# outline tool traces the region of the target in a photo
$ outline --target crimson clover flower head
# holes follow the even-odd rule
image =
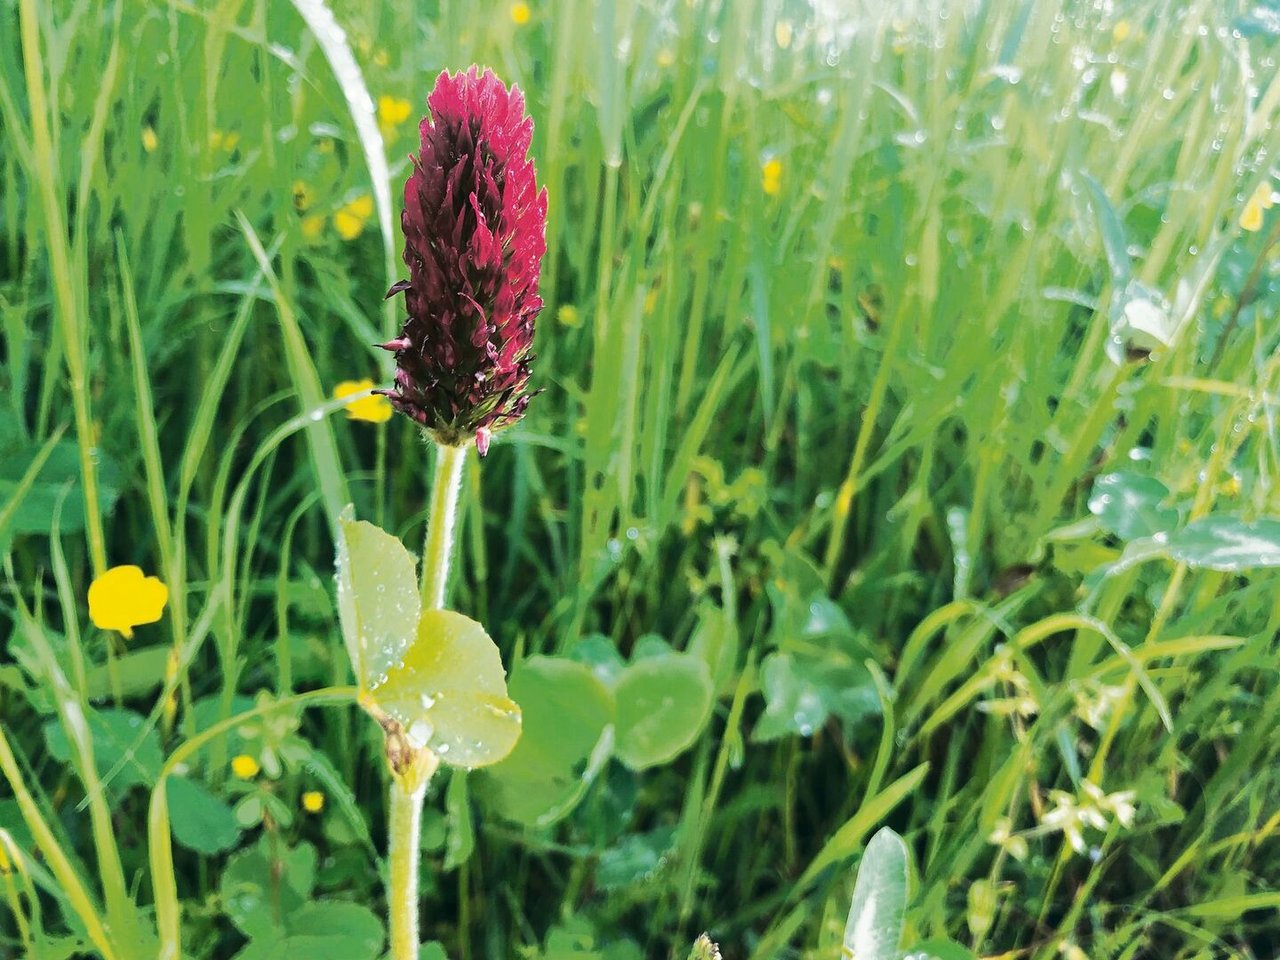
[[[459,446],[474,436],[481,456],[486,453],[492,432],[521,418],[532,395],[528,389],[535,318],[543,303],[538,293],[540,268],[545,249],[546,190],[537,190],[534,164],[528,156],[533,127],[518,87],[507,88],[492,72],[474,66],[465,72],[441,72],[427,101],[431,114],[420,123],[420,149],[405,187],[401,224],[405,239],[403,258],[410,276],[391,287],[388,297],[403,291],[408,316],[398,337],[382,346],[396,355],[395,386],[383,392],[397,409],[415,420],[440,442]]]

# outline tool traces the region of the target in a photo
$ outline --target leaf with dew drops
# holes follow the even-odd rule
[[[348,505],[339,517],[337,552],[337,597],[342,632],[362,696],[384,679],[392,667],[399,663],[414,641],[421,611],[415,559],[399,540],[369,522],[355,520],[352,507]]]
[[[431,748],[445,764],[470,768],[496,763],[510,753],[521,733],[521,710],[508,696],[504,671],[497,647],[479,623],[459,613],[446,610],[427,610],[420,615],[415,639],[395,665],[371,685],[368,696],[374,705],[403,725],[407,736],[415,746]]]

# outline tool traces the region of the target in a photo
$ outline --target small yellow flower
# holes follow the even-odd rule
[[[784,19],[777,22],[775,26],[775,41],[778,47],[782,49],[786,49],[790,47],[793,37],[793,27],[790,21]]]
[[[335,228],[341,238],[348,241],[358,238],[363,232],[365,224],[364,218],[358,217],[344,208],[335,213],[333,221]]]
[[[517,2],[510,7],[510,15],[512,22],[519,26],[527,24],[531,18],[531,10],[528,4],[523,2]]]
[[[1122,43],[1131,35],[1132,29],[1130,22],[1126,20],[1120,20],[1114,25],[1113,32],[1113,40],[1117,43]]]
[[[313,241],[319,238],[323,231],[326,221],[324,215],[312,215],[303,218],[301,222],[301,231],[304,238],[309,241]]]
[[[393,416],[393,408],[387,397],[380,395],[368,395],[352,401],[346,406],[348,419],[379,423],[385,422]],[[333,392],[334,399],[340,399],[344,397],[370,390],[374,387],[374,382],[368,378],[357,381],[344,381],[336,385]]]
[[[560,307],[557,313],[557,319],[560,324],[569,328],[578,328],[581,324],[581,318],[579,312],[575,306],[567,304]]]
[[[765,162],[762,166],[762,189],[767,195],[776,196],[781,190],[781,180],[783,169],[782,162],[776,157]]]
[[[1240,496],[1242,488],[1242,484],[1239,476],[1233,474],[1225,481],[1221,485],[1219,489],[1220,494],[1226,497],[1233,498]]]
[[[320,813],[323,809],[325,804],[325,796],[321,791],[305,791],[301,797],[301,806],[307,813],[316,814]]]
[[[384,133],[404,122],[409,118],[412,108],[410,101],[403,98],[386,95],[379,96],[377,111],[379,124]]]
[[[239,142],[240,137],[237,132],[224,132],[220,130],[213,130],[209,136],[209,144],[211,149],[215,151],[221,150],[228,152],[234,151]]]
[[[361,195],[343,206],[334,216],[333,220],[335,228],[342,239],[350,241],[355,239],[362,234],[367,221],[372,214],[374,208],[372,198],[368,195]]]
[[[1252,232],[1256,232],[1261,229],[1263,222],[1263,212],[1273,206],[1274,202],[1271,185],[1268,181],[1260,183],[1248,200],[1240,216],[1239,223],[1242,229]]]
[[[154,152],[158,145],[158,137],[154,129],[149,124],[142,129],[141,140],[144,151],[148,153]]]
[[[231,770],[236,777],[247,780],[256,777],[260,770],[260,765],[254,757],[246,754],[241,754],[233,758],[231,762]]]
[[[134,626],[158,622],[168,598],[168,588],[155,576],[145,576],[139,567],[132,565],[112,567],[93,581],[88,590],[88,603],[91,621],[100,629],[120,631],[125,638],[132,638]]]
[[[322,137],[316,143],[316,149],[318,153],[325,154],[329,154],[334,152],[335,147],[333,138],[329,137]]]
[[[299,180],[292,183],[292,196],[295,209],[300,213],[304,212],[309,209],[312,204],[314,198],[312,189],[304,182]]]

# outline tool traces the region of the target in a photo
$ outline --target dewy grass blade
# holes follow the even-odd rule
[[[395,253],[396,240],[390,188],[390,174],[387,165],[384,142],[375,117],[374,103],[344,31],[324,0],[292,0],[294,7],[303,18],[325,54],[346,100],[351,118],[355,126],[372,184],[374,201],[382,236],[387,285],[393,283],[398,272]],[[389,337],[394,333],[396,314],[394,305],[388,301],[384,306],[384,334]]]

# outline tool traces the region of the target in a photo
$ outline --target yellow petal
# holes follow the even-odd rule
[[[1120,20],[1115,25],[1113,29],[1113,40],[1118,43],[1124,42],[1131,34],[1132,30],[1131,24],[1126,20]]]
[[[1260,205],[1264,210],[1269,209],[1273,206],[1274,200],[1272,187],[1270,181],[1262,181],[1255,190],[1252,196],[1252,200]]]
[[[335,214],[333,220],[334,226],[340,237],[345,240],[353,240],[362,234],[365,224],[365,219],[344,208]]]
[[[301,804],[304,810],[309,813],[316,814],[322,811],[325,803],[325,798],[323,793],[319,791],[305,791],[301,797]]]
[[[510,9],[510,16],[513,22],[517,25],[525,25],[531,20],[531,10],[528,4],[523,2],[517,2]]]
[[[130,565],[112,567],[93,581],[88,590],[88,601],[90,617],[95,626],[104,630],[115,630],[130,638],[134,626],[158,622],[168,598],[168,588],[155,576],[145,576],[139,567]]]
[[[394,410],[388,399],[381,395],[368,395],[352,401],[347,406],[346,412],[349,419],[378,423],[386,422],[392,417]],[[339,399],[373,389],[374,383],[369,377],[358,381],[344,381],[336,385],[333,392],[334,399]]]
[[[775,158],[769,160],[762,165],[762,188],[766,194],[773,196],[778,194],[781,189],[781,178],[783,170],[783,166],[780,160]]]
[[[386,127],[392,127],[405,121],[409,117],[412,107],[410,102],[406,99],[387,95],[379,96],[378,105],[378,118],[380,123]]]
[[[145,126],[142,132],[141,138],[143,147],[146,153],[150,153],[154,152],[158,145],[158,138],[154,129],[150,126]]]
[[[260,765],[256,759],[246,754],[241,754],[232,759],[231,764],[231,768],[234,775],[241,779],[251,779],[257,775],[260,769]]]
[[[320,215],[312,215],[304,218],[301,222],[301,231],[303,236],[306,240],[313,241],[319,238],[323,231],[326,220],[324,216]]]
[[[366,194],[359,197],[347,204],[345,209],[352,214],[363,219],[369,218],[373,213],[374,207],[372,197]]]
[[[1246,204],[1239,218],[1239,225],[1244,231],[1256,232],[1261,229],[1263,222],[1263,208],[1261,203],[1257,202],[1255,194]]]

